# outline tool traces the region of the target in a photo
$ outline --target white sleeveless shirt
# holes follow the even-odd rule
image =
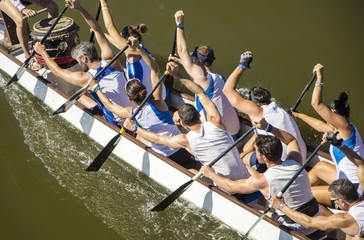
[[[117,104],[123,107],[134,107],[135,105],[130,101],[129,101],[125,91],[126,78],[124,72],[125,71],[119,71],[111,66],[98,78],[100,89],[109,100],[112,104]],[[96,101],[98,105],[103,112],[106,119],[110,122],[117,125],[122,126],[124,119],[121,118],[110,112],[103,104],[95,92],[91,93],[92,98]],[[93,68],[88,70],[88,73],[93,77],[106,66],[108,62],[105,60],[101,60],[98,68]]]
[[[216,157],[230,146],[234,142],[232,138],[228,132],[217,127],[209,121],[202,123],[200,131],[190,131],[186,135],[192,150],[197,159],[203,164],[208,164],[213,161]],[[240,157],[239,153],[236,147],[234,147],[224,156],[211,167],[221,176],[226,177],[232,180],[245,179],[251,177],[248,171]]]
[[[145,106],[138,113],[135,118],[136,123],[142,128],[160,135],[174,136],[180,134],[179,130],[175,124],[169,111],[160,111],[154,104],[152,100],[148,100]],[[168,157],[180,149],[173,149],[166,146],[154,144],[155,143],[149,143],[150,147],[156,152]],[[131,111],[134,115],[135,108]]]
[[[361,201],[360,203],[351,207],[350,208],[348,212],[355,220],[358,223],[359,227],[359,232],[357,235],[364,237],[364,201]]]
[[[151,70],[147,64],[141,56],[139,60],[138,60],[133,63],[128,62],[128,60],[126,57],[126,63],[127,73],[129,80],[135,78],[141,81],[146,88],[148,93],[152,91],[153,88],[151,80]],[[168,89],[165,87],[164,83],[161,83],[162,87],[162,97],[164,100],[168,97],[169,93]],[[145,47],[141,44],[139,45],[142,47],[154,60],[154,58]]]
[[[301,151],[302,158],[302,162],[306,161],[307,150],[306,145],[301,136],[300,132],[296,123],[292,117],[281,107],[274,102],[267,105],[260,106],[263,108],[263,116],[267,122],[273,126],[278,129],[283,130],[289,133],[296,138]],[[287,145],[282,142],[282,154],[281,158],[284,162],[287,156]],[[258,134],[267,135],[273,135],[270,133],[268,133],[263,130],[257,129]]]
[[[237,134],[240,128],[240,123],[236,112],[234,108],[230,103],[222,91],[225,84],[225,80],[223,76],[219,74],[215,73],[207,73],[210,79],[210,83],[208,87],[205,91],[209,97],[214,103],[218,110],[220,114],[222,119],[222,123],[223,123],[227,131],[232,135]],[[204,109],[197,96],[195,96],[196,100],[196,104],[197,110],[200,114],[200,118],[202,122],[206,122],[206,112]]]

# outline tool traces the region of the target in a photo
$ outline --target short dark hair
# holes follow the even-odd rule
[[[342,198],[348,202],[348,203],[352,203],[358,200],[359,198],[357,191],[357,189],[354,184],[347,179],[345,178],[341,178],[335,180],[330,184],[328,189],[331,193],[333,197]]]
[[[331,109],[335,110],[336,113],[348,119],[350,115],[350,107],[348,103],[347,102],[349,95],[347,92],[341,92],[338,98],[330,102],[330,103],[328,106],[329,109],[331,110]]]
[[[181,120],[181,121],[190,126],[191,126],[199,122],[200,121],[199,116],[199,114],[194,106],[190,104],[186,103],[181,105],[180,105],[178,109],[178,114]]]
[[[268,135],[258,135],[254,142],[255,145],[257,149],[256,150],[261,154],[267,157],[269,161],[273,162],[273,163],[277,162],[281,159],[282,151],[282,145],[280,141],[277,137]]]
[[[262,87],[256,86],[255,86],[251,88],[249,92],[249,100],[250,100],[257,103],[270,104],[271,102],[271,93],[266,89]]]

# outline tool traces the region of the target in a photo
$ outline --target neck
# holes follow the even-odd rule
[[[363,199],[362,201],[359,197],[359,199],[350,204],[350,209],[353,205],[354,206],[358,204],[363,201]]]
[[[269,168],[280,165],[282,162],[281,158],[279,161],[272,163],[274,162],[266,161],[267,168]]]

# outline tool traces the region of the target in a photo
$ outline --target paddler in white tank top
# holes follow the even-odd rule
[[[62,69],[58,65],[48,54],[45,49],[44,45],[35,44],[34,48],[44,59],[48,67],[56,77],[60,78],[71,84],[83,87],[92,79],[91,75],[93,75],[97,72],[116,55],[111,45],[104,34],[102,29],[98,22],[82,7],[78,1],[74,0],[70,0],[68,4],[70,8],[80,13],[91,28],[95,32],[95,37],[101,50],[101,56],[99,56],[95,47],[92,43],[87,42],[83,42],[73,48],[71,53],[73,58],[78,62],[83,71],[72,72],[66,69]],[[117,104],[124,104],[127,106],[133,106],[132,104],[126,101],[125,88],[125,81],[124,69],[118,60],[116,60],[105,73],[100,80],[100,88],[105,89],[105,93],[109,97],[111,101]],[[93,99],[97,102],[108,121],[119,126],[122,125],[122,119],[114,119],[114,116],[103,107],[101,102],[97,98]],[[88,107],[96,105],[89,97],[83,96],[79,99]],[[90,103],[91,100],[93,104]]]
[[[281,191],[284,187],[300,168],[301,157],[300,150],[297,140],[290,134],[267,123],[264,118],[257,119],[252,122],[255,127],[259,129],[264,129],[275,136],[258,135],[254,142],[255,149],[259,162],[267,164],[268,170],[264,173],[258,173],[247,179],[234,181],[220,176],[214,171],[206,165],[203,165],[201,170],[204,175],[212,180],[221,188],[229,192],[235,193],[248,194],[259,190],[267,200],[275,193]],[[307,172],[303,170],[288,188],[283,195],[287,200],[287,205],[295,209],[299,209],[310,214],[310,216],[317,216],[321,215],[321,211],[317,202],[312,195],[309,179]],[[316,230],[308,229],[301,225],[293,222],[286,218],[281,222],[290,228],[295,230],[306,236],[312,233]],[[284,161],[281,160],[282,150],[282,146],[280,141],[284,142],[287,146],[287,159]],[[274,215],[277,219],[281,216]],[[284,213],[278,213],[283,217]]]
[[[220,115],[214,104],[199,85],[190,80],[186,79],[179,73],[177,64],[171,61],[167,66],[168,71],[175,79],[179,79],[189,90],[199,96],[201,103],[207,111],[207,122],[202,123],[198,113],[194,106],[190,104],[184,104],[179,107],[178,112],[182,125],[189,130],[189,134],[181,134],[174,136],[159,135],[141,128],[138,128],[136,133],[148,141],[167,146],[171,148],[186,148],[193,152],[197,159],[205,164],[212,162],[221,152],[229,147],[234,142],[228,132],[224,130]],[[250,175],[241,159],[235,146],[234,148],[212,166],[220,175],[234,179],[247,179]],[[127,119],[124,126],[130,130],[136,122]]]
[[[159,135],[174,136],[180,134],[180,131],[174,123],[171,115],[165,102],[162,97],[162,89],[160,85],[155,91],[151,97],[135,117],[135,124],[129,129],[135,134],[140,127]],[[172,148],[151,142],[144,142],[147,144],[156,152],[170,158],[176,162],[187,168],[196,168],[196,164],[191,154],[184,149],[176,148]],[[93,81],[91,85],[94,92],[101,100],[107,109],[119,117],[124,119],[132,116],[137,109],[134,107],[126,107],[115,104],[110,101],[103,92],[103,90],[99,90],[97,82]],[[147,95],[146,87],[137,79],[133,79],[126,84],[125,89],[130,103],[133,102],[138,108]],[[160,74],[158,65],[154,60],[140,45],[137,38],[133,37],[130,37],[131,45],[130,47],[140,54],[151,70],[151,78],[154,86],[160,79]]]
[[[296,138],[301,150],[301,156],[304,161],[306,158],[306,146],[302,138],[297,125],[292,117],[282,108],[274,102],[271,102],[271,96],[269,91],[261,87],[253,87],[249,93],[249,100],[242,97],[240,93],[236,91],[236,88],[240,78],[246,69],[250,68],[250,64],[253,60],[253,56],[251,52],[246,52],[241,55],[239,64],[229,77],[224,87],[223,91],[232,105],[239,111],[248,115],[250,119],[261,118],[261,117],[265,118],[268,123],[291,134]],[[259,172],[263,172],[267,169],[266,166],[258,163],[252,144],[256,136],[256,133],[245,145],[241,154],[243,160],[247,166],[251,166],[255,170]],[[286,152],[287,144],[282,143],[283,150],[282,153],[282,160],[285,160],[287,156]],[[258,134],[268,135],[270,134],[262,130],[257,130]]]
[[[212,68],[212,64],[215,59],[213,49],[208,46],[202,46],[196,47],[193,53],[189,54],[187,50],[187,44],[184,32],[184,15],[182,11],[177,11],[175,14],[175,19],[177,26],[177,47],[178,57],[170,56],[169,60],[182,64],[185,70],[194,81],[203,88],[206,93],[216,106],[221,116],[224,125],[229,133],[236,139],[240,126],[239,120],[236,112],[223,93],[222,90],[225,83],[225,79],[221,75],[214,72]],[[206,122],[206,112],[199,100],[198,96],[195,96],[196,100],[195,104],[197,109],[201,116],[201,121]]]
[[[124,47],[129,37],[136,37],[141,44],[142,41],[142,36],[148,29],[145,24],[129,25],[123,28],[121,32],[119,32],[116,26],[115,26],[110,12],[106,0],[101,0],[100,2],[102,6],[102,12],[105,26],[108,32],[106,35],[113,45],[117,47],[120,51]],[[148,93],[152,90],[153,87],[151,77],[151,69],[139,53],[134,48],[130,48],[125,51],[126,59],[126,74],[129,80],[136,78],[140,80],[147,89]],[[163,90],[162,95],[164,100],[168,97],[169,93],[168,89],[165,86],[163,82],[161,85]],[[153,57],[144,46],[145,45],[140,44],[140,46],[154,59]]]

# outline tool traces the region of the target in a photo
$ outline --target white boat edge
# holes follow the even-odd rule
[[[125,161],[165,187],[173,191],[193,177],[192,173],[165,157],[156,153],[140,142],[127,134],[124,134],[121,140],[112,153],[118,156],[120,161]],[[235,229],[242,234],[248,231],[254,222],[258,219],[261,214],[258,210],[240,202],[230,195],[211,185],[202,179],[198,179],[182,196],[199,207],[204,209],[226,224]],[[95,116],[78,102],[65,113],[59,114],[67,121],[84,133],[103,146],[107,144],[111,138],[117,134],[118,128],[109,123],[100,116]],[[70,97],[62,91],[56,88],[49,82],[41,77],[37,72],[33,71],[28,68],[20,80],[16,83],[20,85],[47,105],[53,112]],[[262,220],[256,228],[251,232],[250,237],[265,240],[268,236],[272,239],[310,239],[300,234],[291,230],[266,216]],[[0,54],[1,70],[11,76],[15,74],[22,62],[12,55],[7,53],[6,50],[0,47]],[[178,105],[183,100],[172,94],[175,98],[171,98],[172,105]],[[19,59],[25,59],[21,54]],[[161,200],[167,196],[161,195]],[[0,38],[4,38],[2,32]]]

